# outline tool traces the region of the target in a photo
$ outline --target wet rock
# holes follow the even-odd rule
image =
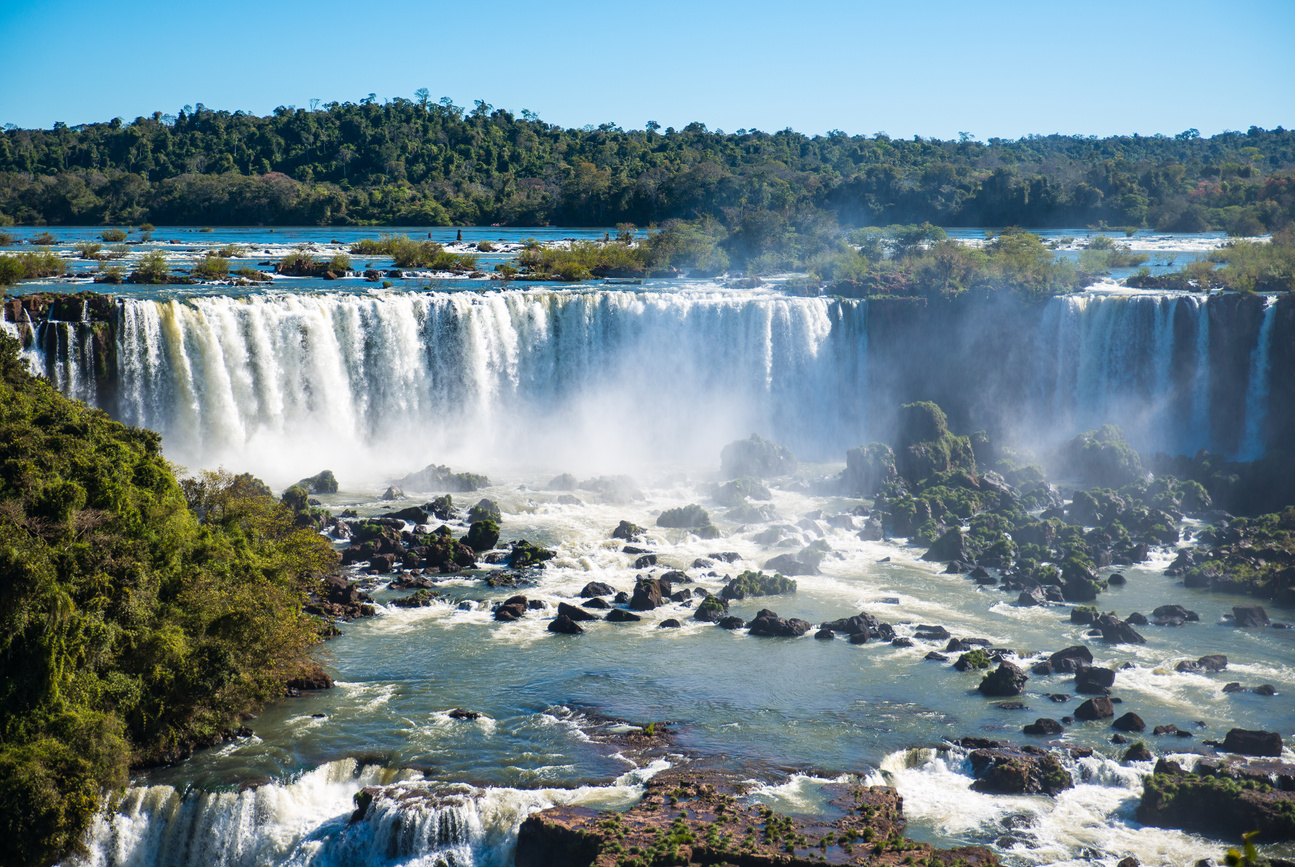
[[[1073,673],[1093,663],[1093,657],[1091,651],[1084,645],[1075,645],[1056,652],[1050,655],[1049,662],[1053,671],[1059,673]]]
[[[658,851],[662,840],[683,839],[666,858],[639,861],[644,863],[684,865],[729,864],[805,866],[824,861],[820,853],[830,852],[834,863],[874,864],[867,841],[893,840],[906,856],[921,864],[962,864],[994,867],[998,859],[984,847],[968,847],[946,852],[900,838],[904,825],[900,798],[892,788],[831,784],[823,790],[829,802],[824,816],[800,817],[769,814],[763,805],[751,802],[739,776],[681,768],[659,773],[647,783],[641,801],[624,812],[600,812],[581,806],[556,807],[530,814],[519,828],[515,860],[516,867],[586,867],[630,862],[636,856],[626,854]],[[735,849],[742,828],[769,829],[770,833],[753,834],[740,856]],[[733,834],[731,846],[714,842],[720,831]],[[854,842],[854,856],[846,856],[842,849]]]
[[[914,646],[913,640],[906,637],[894,637],[890,642],[893,647],[905,648]],[[850,636],[850,644],[859,644],[866,643],[868,636],[864,633],[855,633]]]
[[[1143,743],[1139,742],[1132,745],[1125,752],[1122,758],[1124,762],[1135,761],[1151,761],[1154,757],[1150,750]]]
[[[1098,720],[1115,716],[1111,699],[1104,697],[1095,697],[1085,701],[1076,708],[1074,715],[1076,719],[1088,721]]]
[[[1061,723],[1054,719],[1048,718],[1038,718],[1034,723],[1025,725],[1022,730],[1024,734],[1039,736],[1053,736],[1062,734],[1065,730]]]
[[[1075,692],[1082,693],[1104,695],[1114,683],[1115,673],[1112,669],[1088,666],[1075,673]]]
[[[1157,736],[1170,735],[1177,735],[1179,731],[1178,727],[1173,724],[1168,724],[1164,725],[1156,725],[1153,730],[1153,735]]]
[[[617,604],[628,604],[630,600],[630,594],[624,591],[618,591],[612,601]]]
[[[963,535],[960,527],[954,527],[939,537],[922,557],[923,560],[930,561],[946,562],[950,561],[965,562],[974,559],[975,553],[969,546],[967,541]]]
[[[987,697],[1008,697],[1022,694],[1029,677],[1021,669],[1011,662],[1003,661],[996,670],[985,676],[978,687],[979,691]]]
[[[1073,780],[1056,757],[1049,753],[1038,754],[1008,747],[973,750],[968,759],[976,779],[972,784],[971,790],[994,794],[1043,794],[1054,795],[1073,786]]]
[[[452,719],[461,720],[475,720],[480,718],[482,714],[478,712],[466,710],[460,708],[456,708],[448,712],[448,716]]]
[[[1254,628],[1271,626],[1270,621],[1263,607],[1258,605],[1249,605],[1245,606],[1233,606],[1232,610],[1235,626],[1242,628]]]
[[[726,616],[719,620],[717,625],[722,628],[730,630],[741,629],[746,627],[746,621],[740,617],[734,615]]]
[[[1145,730],[1146,725],[1142,718],[1137,714],[1130,711],[1122,715],[1112,723],[1112,727],[1120,731],[1133,732],[1140,732]]]
[[[579,594],[580,598],[588,598],[615,595],[615,589],[606,583],[594,581],[586,584]]]
[[[638,611],[653,610],[661,605],[664,598],[668,597],[672,590],[670,584],[659,579],[645,578],[640,577],[636,581],[634,591],[629,603],[631,609]]]
[[[1021,591],[1016,601],[1017,606],[1030,607],[1043,606],[1047,604],[1047,599],[1044,590],[1040,587],[1036,586]]]
[[[1051,663],[1047,661],[1041,661],[1033,665],[1030,670],[1032,675],[1041,676],[1047,676],[1053,673]]]
[[[948,662],[949,657],[937,651],[929,651],[923,659],[930,661]]]
[[[812,627],[808,622],[797,618],[783,619],[770,609],[762,609],[748,625],[749,633],[753,635],[771,637],[801,637]]]
[[[820,574],[817,558],[803,556],[807,553],[803,551],[799,554],[793,554],[789,553],[776,556],[765,562],[764,568],[774,570],[782,575],[793,576],[816,575]]]
[[[1113,573],[1106,579],[1111,586],[1124,586],[1127,582],[1126,577],[1120,573]]]
[[[608,609],[611,607],[609,603],[598,597],[594,597],[582,603],[582,607],[590,609]]]
[[[400,488],[393,486],[389,486],[381,496],[381,499],[385,501],[392,501],[404,498],[404,492]]]
[[[557,491],[570,492],[578,489],[578,481],[576,477],[569,473],[563,473],[550,481],[547,486],[547,491]]]
[[[1177,604],[1159,606],[1152,611],[1153,617],[1176,621],[1180,624],[1186,622],[1195,622],[1199,621],[1199,617],[1197,613]]]
[[[835,637],[835,633],[829,629],[821,628],[815,633],[814,638],[817,640],[833,640]]]
[[[1133,625],[1146,626],[1149,622],[1145,615],[1138,612],[1132,612],[1125,620],[1126,623]]]
[[[698,621],[715,623],[727,616],[729,604],[726,600],[708,593],[694,612],[693,618]]]
[[[1094,623],[1100,631],[1103,640],[1109,643],[1122,643],[1145,644],[1147,640],[1140,635],[1129,625],[1112,614],[1103,614]]]
[[[951,633],[945,628],[939,625],[930,625],[922,624],[917,627],[913,637],[919,640],[936,641],[944,641],[952,637]]]
[[[1273,788],[1263,783],[1254,787],[1237,784],[1247,779],[1246,768],[1198,762],[1195,773],[1188,775],[1175,763],[1161,759],[1156,765],[1153,774],[1144,779],[1143,794],[1136,812],[1136,820],[1145,825],[1166,828],[1175,828],[1218,836],[1224,839],[1240,839],[1245,832],[1258,831],[1260,840],[1271,843],[1295,839],[1295,792]]]
[[[657,628],[681,628],[682,624],[679,620],[672,618],[668,618],[660,622]]]
[[[558,606],[558,615],[567,617],[573,621],[589,621],[598,619],[595,615],[581,608],[576,607],[564,602],[560,602]]]
[[[634,569],[645,569],[657,565],[658,559],[657,554],[649,553],[638,557],[635,561]]]
[[[561,614],[547,626],[548,631],[556,633],[574,635],[583,634],[584,630],[581,626],[568,616],[564,614]]]
[[[612,609],[604,619],[610,622],[637,622],[643,620],[640,616],[621,609]]]
[[[1224,740],[1223,747],[1224,751],[1253,756],[1281,756],[1283,742],[1280,733],[1257,730],[1247,730],[1235,728],[1229,731]]]
[[[692,564],[692,568],[697,569],[707,569],[711,568],[715,565],[713,561],[705,558],[696,558]]]
[[[503,622],[514,621],[524,616],[527,610],[528,602],[525,596],[518,595],[509,598],[494,611],[494,619]]]

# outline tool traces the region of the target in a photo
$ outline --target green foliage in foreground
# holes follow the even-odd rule
[[[149,431],[127,427],[58,393],[50,384],[27,373],[12,339],[0,334],[0,864],[44,864],[72,853],[106,793],[125,784],[129,766],[179,757],[236,724],[240,714],[282,694],[284,682],[304,670],[306,649],[318,639],[312,620],[300,611],[306,591],[335,558],[322,536],[295,527],[292,513],[276,504],[251,477],[212,473],[180,483],[160,452],[160,437]]]
[[[62,259],[52,251],[28,251],[12,255],[0,255],[0,286],[12,285],[22,280],[59,276],[64,273],[65,265]]]
[[[1207,258],[1186,263],[1180,270],[1167,275],[1152,276],[1145,270],[1127,280],[1130,286],[1151,289],[1205,290],[1219,288],[1243,292],[1295,292],[1295,230],[1287,228],[1272,235],[1271,242],[1235,241],[1211,253]]]

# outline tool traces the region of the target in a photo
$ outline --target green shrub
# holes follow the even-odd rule
[[[100,233],[100,237],[104,242],[117,243],[124,242],[127,238],[127,232],[120,228],[110,228],[104,230]]]
[[[196,277],[206,280],[221,280],[227,278],[229,274],[229,259],[219,255],[209,253],[204,259],[195,266],[192,273]]]
[[[164,253],[160,250],[154,250],[142,255],[129,279],[131,283],[156,285],[168,283],[170,279],[169,266]]]

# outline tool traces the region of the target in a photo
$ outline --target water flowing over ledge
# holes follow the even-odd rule
[[[1269,384],[1292,380],[1291,307],[1267,298],[1087,292],[1036,303],[998,299],[927,303],[891,299],[853,301],[695,287],[663,292],[560,290],[282,294],[161,300],[117,298],[107,322],[47,320],[4,323],[28,339],[29,355],[61,389],[127,422],[161,431],[172,459],[192,467],[225,464],[288,480],[319,465],[348,461],[368,477],[406,471],[433,458],[482,466],[532,464],[623,468],[627,460],[694,460],[714,454],[723,442],[757,429],[810,458],[837,459],[847,447],[886,436],[892,407],[907,400],[937,399],[961,428],[985,427],[1034,445],[1108,422],[1122,424],[1140,450],[1191,454],[1200,448],[1254,458],[1290,420],[1269,415],[1279,398]]]

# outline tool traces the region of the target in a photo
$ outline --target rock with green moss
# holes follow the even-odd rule
[[[339,488],[337,479],[331,470],[326,469],[314,476],[300,480],[297,485],[304,488],[311,494],[336,494]]]
[[[729,606],[727,600],[708,593],[705,599],[698,605],[693,619],[704,622],[717,623],[728,614]]]
[[[987,697],[1008,697],[1023,694],[1025,684],[1029,678],[1019,667],[1012,663],[1005,660],[1000,663],[998,668],[984,677],[978,687],[979,691]]]
[[[726,583],[719,596],[724,600],[739,600],[754,596],[778,595],[795,593],[797,588],[795,581],[779,573],[768,575],[761,571],[746,570]]]
[[[842,475],[842,491],[846,496],[861,497],[872,497],[885,487],[899,480],[894,451],[887,444],[874,442],[848,450],[846,456],[846,467]]]
[[[1018,795],[1043,794],[1054,796],[1074,785],[1073,779],[1052,753],[1025,752],[1005,744],[992,748],[973,750],[968,759],[975,778],[971,790],[985,793]]]
[[[489,518],[472,522],[469,531],[461,541],[478,554],[492,550],[498,542],[500,533],[498,524]]]
[[[710,517],[707,511],[697,504],[689,504],[689,505],[666,510],[659,515],[656,522],[658,526],[669,528],[679,528],[697,530],[712,525]]]
[[[730,479],[745,476],[764,478],[786,475],[795,472],[797,464],[794,454],[787,448],[764,439],[753,433],[749,438],[729,443],[721,452],[721,474]]]
[[[502,513],[498,503],[489,499],[483,498],[469,510],[467,517],[469,523],[487,520],[493,521],[497,524],[502,522]]]
[[[954,436],[948,429],[947,418],[938,405],[928,401],[902,405],[899,414],[899,427],[895,447],[897,473],[911,484],[916,484],[934,475],[960,469],[975,473],[976,462],[969,438]]]
[[[1057,455],[1061,476],[1077,479],[1083,484],[1117,488],[1146,478],[1147,474],[1137,453],[1127,442],[1121,429],[1114,425],[1105,425],[1101,428],[1081,433],[1062,446]]]
[[[305,512],[310,508],[308,491],[302,485],[293,485],[284,492],[281,498],[281,502],[285,505],[295,514]]]
[[[467,472],[454,472],[448,466],[432,464],[395,482],[396,486],[413,491],[446,491],[454,493],[469,493],[490,485],[489,479],[484,475]]]
[[[524,539],[513,543],[511,552],[507,561],[509,568],[520,569],[539,566],[556,556],[556,552],[533,544]]]
[[[716,489],[715,500],[722,505],[730,507],[739,507],[747,504],[747,500],[768,501],[772,499],[772,492],[757,478],[749,476],[744,476],[721,485]]]
[[[1290,779],[1295,773],[1295,767],[1270,763],[1199,761],[1191,774],[1185,773],[1177,763],[1161,759],[1151,776],[1144,778],[1142,797],[1136,812],[1136,821],[1149,826],[1187,830],[1233,840],[1250,831],[1258,831],[1264,844],[1295,840],[1295,792],[1273,787],[1273,775]]]

